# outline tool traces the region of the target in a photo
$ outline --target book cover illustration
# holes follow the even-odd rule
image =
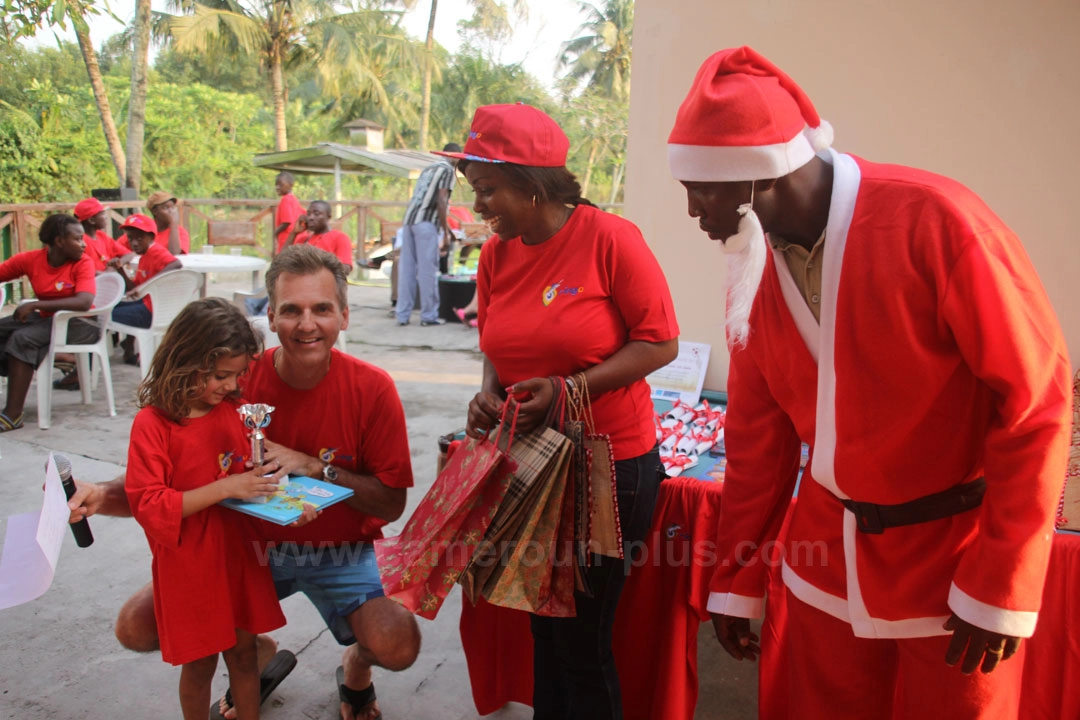
[[[225,499],[221,504],[232,509],[281,525],[288,525],[302,516],[303,505],[310,504],[320,511],[353,495],[353,490],[305,476],[292,476],[283,488],[273,495],[265,502],[256,503],[235,499]]]

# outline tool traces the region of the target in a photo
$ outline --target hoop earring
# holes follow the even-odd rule
[[[532,205],[534,208],[537,207],[537,195],[534,194],[532,197]]]

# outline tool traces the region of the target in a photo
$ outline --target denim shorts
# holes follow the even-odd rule
[[[339,644],[346,646],[356,642],[346,617],[369,600],[384,596],[372,543],[351,543],[332,545],[301,544],[286,542],[279,544],[269,552],[268,558],[278,599],[282,600],[298,592],[304,593],[315,606]]]

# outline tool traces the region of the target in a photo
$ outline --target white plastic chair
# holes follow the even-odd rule
[[[145,377],[148,373],[157,344],[172,321],[187,304],[198,297],[203,278],[201,272],[185,269],[178,269],[159,274],[135,288],[133,292],[134,296],[140,298],[149,295],[152,305],[152,316],[150,328],[136,327],[116,322],[110,318],[106,329],[135,337],[138,344],[141,376]]]
[[[96,277],[96,292],[92,309],[84,312],[68,311],[58,311],[52,317],[52,339],[48,353],[39,369],[37,377],[38,426],[42,429],[49,429],[51,422],[52,381],[51,374],[56,353],[75,353],[76,364],[83,404],[90,404],[92,400],[92,390],[96,383],[97,375],[91,368],[90,357],[96,355],[104,379],[109,415],[116,416],[106,325],[113,308],[124,295],[124,281],[117,273],[104,273]],[[101,331],[96,342],[87,344],[70,344],[66,341],[69,323],[74,318],[96,318]]]

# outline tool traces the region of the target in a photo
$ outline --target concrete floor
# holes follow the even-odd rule
[[[0,612],[0,717],[33,720],[48,718],[178,717],[178,670],[162,662],[158,655],[142,656],[122,649],[111,633],[115,614],[127,597],[150,579],[150,556],[142,530],[132,519],[96,517],[90,520],[96,543],[81,550],[66,536],[53,585],[39,600]],[[404,518],[386,528],[388,536],[396,533],[434,480],[438,436],[464,425],[466,406],[479,385],[482,367],[476,332],[457,324],[423,328],[417,322],[399,328],[389,315],[388,286],[379,283],[350,287],[349,352],[387,370],[394,377],[405,407],[416,480]],[[40,508],[43,465],[50,449],[68,455],[78,480],[105,481],[123,472],[139,369],[120,364],[117,353],[112,369],[117,401],[117,417],[108,417],[100,387],[91,405],[81,406],[79,392],[55,392],[51,430],[37,429],[35,388],[30,389],[24,429],[0,436],[0,518]],[[463,720],[477,718],[457,629],[461,595],[454,591],[435,621],[420,620],[424,646],[416,665],[401,673],[374,671],[382,710],[387,720]],[[262,708],[264,718],[337,718],[337,700],[333,677],[341,652],[312,606],[300,595],[282,603],[289,625],[273,634],[282,647],[297,653],[299,665]],[[743,720],[756,717],[756,666],[732,661],[722,654],[707,623],[699,636],[701,687],[697,718]],[[223,276],[211,284],[211,293],[228,297],[243,281]],[[521,720],[531,717],[531,708],[512,705],[487,718]],[[222,662],[214,686],[215,697],[228,685]]]

